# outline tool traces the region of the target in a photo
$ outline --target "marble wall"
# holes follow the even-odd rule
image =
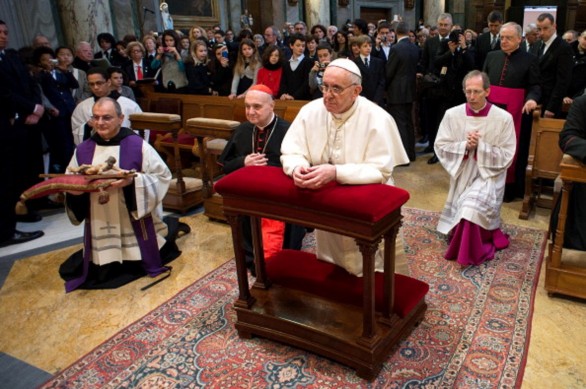
[[[424,0],[424,4],[423,8],[424,12],[423,14],[424,20],[426,24],[435,25],[437,24],[437,18],[440,14],[444,12],[445,8],[445,0]]]
[[[27,1],[0,1],[0,19],[4,21],[7,25],[9,30],[9,47],[16,49],[28,45],[30,45],[34,36],[40,33],[48,37],[53,46],[57,46],[61,40],[60,24],[54,22],[59,19],[58,14],[53,2],[49,2],[45,0],[29,0]]]

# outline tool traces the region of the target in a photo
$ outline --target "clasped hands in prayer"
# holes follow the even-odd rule
[[[324,165],[319,165],[307,167],[298,167],[294,169],[292,177],[296,186],[301,188],[310,189],[319,189],[321,188],[330,182],[336,180],[336,169],[334,165],[328,164],[322,164]]]
[[[479,131],[474,131],[466,134],[467,141],[466,146],[466,150],[471,151],[475,150],[476,149],[478,145],[478,141],[480,137],[480,135]]]
[[[265,153],[252,153],[248,155],[247,155],[244,160],[244,165],[247,166],[267,166],[268,162],[268,158],[267,160]]]

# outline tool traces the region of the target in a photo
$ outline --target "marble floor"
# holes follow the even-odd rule
[[[79,244],[14,261],[0,290],[0,352],[51,374],[67,367],[120,330],[138,319],[198,279],[233,257],[229,227],[223,224],[210,221],[201,214],[181,218],[192,227],[192,233],[177,241],[184,254],[172,263],[173,269],[171,277],[144,292],[140,289],[153,281],[145,278],[115,290],[80,291],[64,294],[63,283],[58,274],[59,265],[69,255],[80,248]],[[523,388],[586,388],[586,357],[583,350],[586,345],[586,301],[559,297],[549,297],[543,288],[544,270],[543,265],[536,293],[531,339],[523,383]],[[406,189],[412,194],[407,206],[436,211],[441,211],[447,194],[448,178],[439,164],[427,166],[425,157],[421,157],[409,166],[398,168],[395,173],[395,184]],[[546,230],[550,210],[540,209],[527,221],[517,219],[521,201],[504,204],[502,214],[504,223]],[[50,241],[59,231],[59,227],[45,229]],[[0,265],[6,257],[0,252]]]

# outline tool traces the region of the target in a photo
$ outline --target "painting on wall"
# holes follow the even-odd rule
[[[169,11],[172,16],[175,29],[188,29],[195,25],[207,26],[211,26],[219,23],[219,13],[218,0],[167,0],[169,7]]]

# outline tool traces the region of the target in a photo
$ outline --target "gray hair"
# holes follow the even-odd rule
[[[510,27],[514,29],[516,33],[518,38],[522,37],[522,33],[523,33],[522,29],[520,25],[514,22],[508,22],[504,24],[503,24],[500,29],[501,30],[506,27]]]
[[[526,34],[528,33],[537,32],[538,30],[538,29],[535,23],[531,23],[527,25],[524,30]]]
[[[451,14],[449,13],[442,13],[438,16],[437,21],[439,22],[441,20],[449,19],[450,23],[453,23],[453,19]]]

